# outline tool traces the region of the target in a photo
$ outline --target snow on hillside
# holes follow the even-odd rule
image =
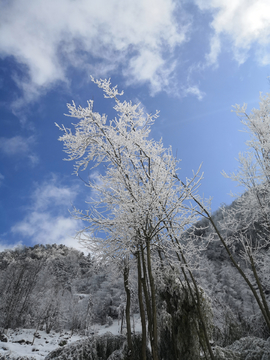
[[[28,358],[32,358],[37,360],[44,359],[50,352],[59,347],[61,343],[69,344],[87,337],[86,335],[71,334],[71,331],[66,331],[59,333],[52,331],[49,335],[44,331],[38,331],[33,345],[32,345],[35,329],[19,329],[17,330],[9,330],[7,334],[8,342],[4,342],[0,341],[0,360],[3,355],[16,358],[24,356]],[[120,334],[121,326],[119,321],[115,320],[111,326],[94,324],[89,333],[94,334],[101,335],[107,332],[111,332],[113,334]],[[140,332],[141,330],[139,315],[134,315],[134,327],[136,332]]]

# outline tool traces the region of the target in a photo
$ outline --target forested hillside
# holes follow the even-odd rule
[[[203,254],[200,260],[201,269],[196,274],[199,283],[210,297],[214,316],[214,338],[216,343],[222,346],[228,345],[237,339],[246,336],[257,336],[265,339],[269,337],[269,330],[266,324],[259,306],[253,293],[241,274],[235,267],[231,260],[229,255],[217,235],[215,230],[206,218],[195,224],[196,229],[195,234],[200,238],[202,242],[208,241],[207,249]],[[246,251],[253,250],[253,254],[251,258],[256,262],[256,273],[260,281],[267,304],[269,304],[270,297],[269,268],[270,253],[267,234],[264,227],[263,221],[259,220],[253,223],[245,221],[251,218],[254,213],[254,207],[249,207],[246,213],[247,218],[238,213],[239,204],[252,195],[247,192],[227,206],[223,206],[210,217],[217,226],[223,239],[230,248],[232,256],[236,263],[250,281],[257,291],[259,286],[256,282],[251,264],[252,262],[247,257]],[[227,225],[230,218],[232,213],[235,215],[236,228]],[[242,243],[239,239],[250,239],[251,243]],[[234,213],[237,212],[238,216]]]
[[[0,325],[2,329],[22,327],[44,329],[49,334],[51,330],[60,331],[66,329],[74,331],[83,331],[90,328],[91,324],[96,323],[103,324],[108,321],[108,317],[117,318],[123,295],[123,288],[122,279],[114,276],[92,258],[74,249],[61,245],[37,245],[32,248],[26,247],[0,252]]]
[[[37,245],[33,247],[23,247],[12,250],[7,250],[0,253],[0,317],[2,332],[8,329],[26,328],[39,330],[61,332],[69,330],[80,335],[92,335],[95,325],[110,324],[116,319],[124,322],[126,302],[123,274],[108,263],[104,265],[93,257],[63,245]],[[209,242],[199,259],[198,270],[194,270],[194,274],[207,299],[206,311],[211,318],[211,335],[212,346],[219,346],[223,348],[242,338],[253,336],[266,340],[270,335],[252,293],[235,269],[218,240]],[[161,352],[168,355],[163,359],[171,359],[170,348],[170,336],[167,332],[167,322],[171,315],[177,316],[174,327],[181,327],[185,321],[185,311],[189,312],[188,316],[194,316],[191,309],[185,309],[186,300],[182,297],[186,290],[179,284],[175,286],[173,277],[167,279],[167,290],[164,286],[165,282],[164,278],[170,274],[167,269],[163,269],[163,281],[157,285],[157,295],[159,331],[161,338]],[[261,251],[261,261],[258,268],[258,274],[265,284],[264,291],[268,303],[269,299],[269,249],[264,247]],[[190,228],[184,236],[196,236],[198,242],[208,242],[208,238],[216,235],[205,219],[194,225],[193,232]],[[136,287],[136,272],[132,268],[129,275],[132,293],[131,315],[139,313],[138,295]],[[237,207],[237,201],[228,206],[218,210],[212,217],[221,229],[226,217],[226,213]],[[260,240],[253,228],[248,227],[239,219],[238,232],[252,232],[254,242]],[[242,258],[241,249],[236,247],[234,254],[237,260],[249,275],[248,266]],[[126,334],[126,326],[123,322],[123,333]],[[176,308],[182,304],[183,309]],[[236,235],[230,231],[230,236]],[[222,231],[224,236],[228,236]],[[160,277],[160,273],[155,274]]]

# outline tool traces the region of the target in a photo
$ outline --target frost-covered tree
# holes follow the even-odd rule
[[[0,252],[0,328],[14,328],[18,327],[37,328],[43,328],[48,332],[52,330],[72,329],[76,331],[83,330],[87,327],[87,317],[88,303],[80,300],[77,295],[80,290],[86,298],[91,291],[90,283],[93,273],[93,260],[74,249],[70,249],[63,245],[54,245],[45,246],[41,245],[37,245],[33,247],[26,247]],[[73,306],[76,311],[76,315],[70,310]],[[95,304],[99,303],[101,299],[95,299]]]
[[[13,252],[9,251],[5,252],[3,257],[0,260],[1,277],[0,284],[0,324],[5,330],[11,327],[22,326],[24,323],[26,315],[30,312],[31,307],[32,293],[36,289],[39,279],[40,274],[45,262],[44,258],[32,257],[28,256],[27,249],[19,249]]]
[[[78,235],[80,241],[105,259],[109,258],[116,262],[136,263],[138,274],[138,294],[142,324],[143,346],[142,359],[146,358],[146,311],[153,359],[158,359],[158,334],[156,300],[156,276],[161,263],[174,268],[175,264],[181,267],[185,281],[194,283],[198,308],[200,307],[200,294],[191,270],[199,250],[198,244],[194,244],[195,236],[182,241],[183,232],[196,220],[201,210],[197,203],[204,203],[197,195],[197,188],[200,181],[199,171],[190,179],[186,178],[185,182],[179,180],[179,162],[174,157],[170,148],[164,148],[161,141],[157,142],[149,138],[151,128],[157,115],[145,115],[140,107],[129,102],[120,102],[117,87],[110,87],[110,80],[93,80],[104,92],[104,96],[115,100],[114,109],[118,115],[109,122],[106,116],[93,111],[93,101],[88,101],[88,108],[76,107],[75,102],[68,106],[71,117],[78,118],[79,122],[74,125],[75,133],[63,126],[59,127],[64,133],[60,140],[64,142],[64,150],[68,155],[68,160],[75,161],[75,174],[89,166],[93,169],[101,164],[105,165],[106,171],[90,178],[86,185],[91,189],[92,199],[88,204],[89,209],[85,211],[74,209],[74,216],[89,223]],[[125,283],[128,278],[128,269],[124,266]],[[207,332],[204,326],[204,336],[207,337]],[[211,355],[211,346],[207,347]]]
[[[226,177],[230,178],[245,189],[245,193],[234,201],[234,206],[223,211],[222,229],[227,230],[226,239],[226,243],[232,253],[237,249],[245,263],[251,271],[246,273],[247,280],[250,281],[250,287],[262,313],[270,332],[270,314],[268,302],[265,293],[268,288],[269,277],[264,283],[266,274],[261,271],[265,268],[264,264],[268,261],[269,257],[268,251],[270,243],[270,94],[260,97],[260,104],[259,109],[253,109],[249,116],[246,112],[247,105],[236,105],[234,110],[239,117],[250,137],[246,144],[248,148],[247,153],[239,153],[239,167],[237,172],[229,175],[223,173]]]
[[[262,314],[269,331],[270,331],[270,321],[269,300],[266,296],[269,281],[268,272],[263,271],[267,268],[266,264],[269,260],[269,246],[270,224],[269,220],[270,192],[270,93],[261,98],[260,109],[253,109],[249,116],[246,112],[246,104],[242,107],[238,105],[235,106],[235,110],[246,130],[250,135],[250,139],[246,143],[248,147],[248,151],[243,154],[239,154],[239,168],[237,172],[227,175],[224,171],[224,176],[230,178],[244,188],[246,192],[235,200],[231,207],[223,207],[222,217],[219,221],[215,221],[201,203],[200,206],[201,210],[210,221],[212,226],[234,267],[239,273],[247,284],[253,295]]]

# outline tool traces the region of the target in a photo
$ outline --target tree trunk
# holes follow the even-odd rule
[[[152,349],[153,360],[158,360],[158,342],[157,321],[156,300],[156,294],[154,280],[152,272],[151,260],[150,247],[150,242],[148,238],[146,243],[147,255],[147,263],[149,279],[151,292],[152,312],[152,340],[151,345],[153,342]]]
[[[153,335],[152,316],[152,311],[150,297],[151,297],[149,289],[147,270],[145,262],[144,251],[142,244],[141,247],[141,255],[142,259],[141,259],[143,274],[141,278],[142,288],[143,288],[146,306],[147,315],[148,319],[148,331],[150,339],[151,347],[153,347]]]
[[[130,359],[133,359],[133,348],[131,332],[131,328],[130,311],[131,297],[130,292],[128,278],[129,280],[129,270],[128,261],[126,258],[124,261],[124,286],[126,294],[126,317],[127,333],[128,351]]]
[[[142,360],[146,360],[146,322],[144,309],[142,293],[142,289],[141,276],[142,278],[141,269],[141,264],[139,251],[138,250],[137,257],[138,279],[138,292],[139,304],[141,320],[142,328]]]

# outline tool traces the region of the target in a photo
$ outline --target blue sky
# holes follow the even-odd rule
[[[232,182],[221,175],[222,169],[229,173],[236,170],[238,153],[245,150],[246,134],[239,131],[242,127],[238,118],[231,110],[233,105],[247,103],[249,111],[259,105],[259,93],[269,93],[270,59],[270,4],[268,0],[176,0],[101,0],[97,1],[87,0],[11,0],[0,0],[0,120],[0,250],[20,244],[31,246],[38,243],[61,243],[80,248],[73,236],[83,225],[70,217],[69,210],[74,205],[79,208],[87,208],[83,201],[89,196],[88,190],[79,178],[71,175],[73,171],[72,164],[62,160],[65,156],[58,138],[61,134],[54,123],[69,125],[72,119],[63,116],[67,111],[66,104],[74,100],[77,105],[86,106],[87,99],[94,99],[94,110],[114,116],[100,89],[90,81],[90,74],[96,78],[111,78],[112,84],[124,90],[124,99],[140,102],[148,114],[160,109],[160,115],[152,129],[152,137],[157,140],[162,136],[165,147],[171,145],[181,162],[181,177],[190,177],[201,163],[204,176],[199,194],[213,198],[211,209],[215,210],[223,203],[229,203],[233,200],[227,193],[240,191]]]

